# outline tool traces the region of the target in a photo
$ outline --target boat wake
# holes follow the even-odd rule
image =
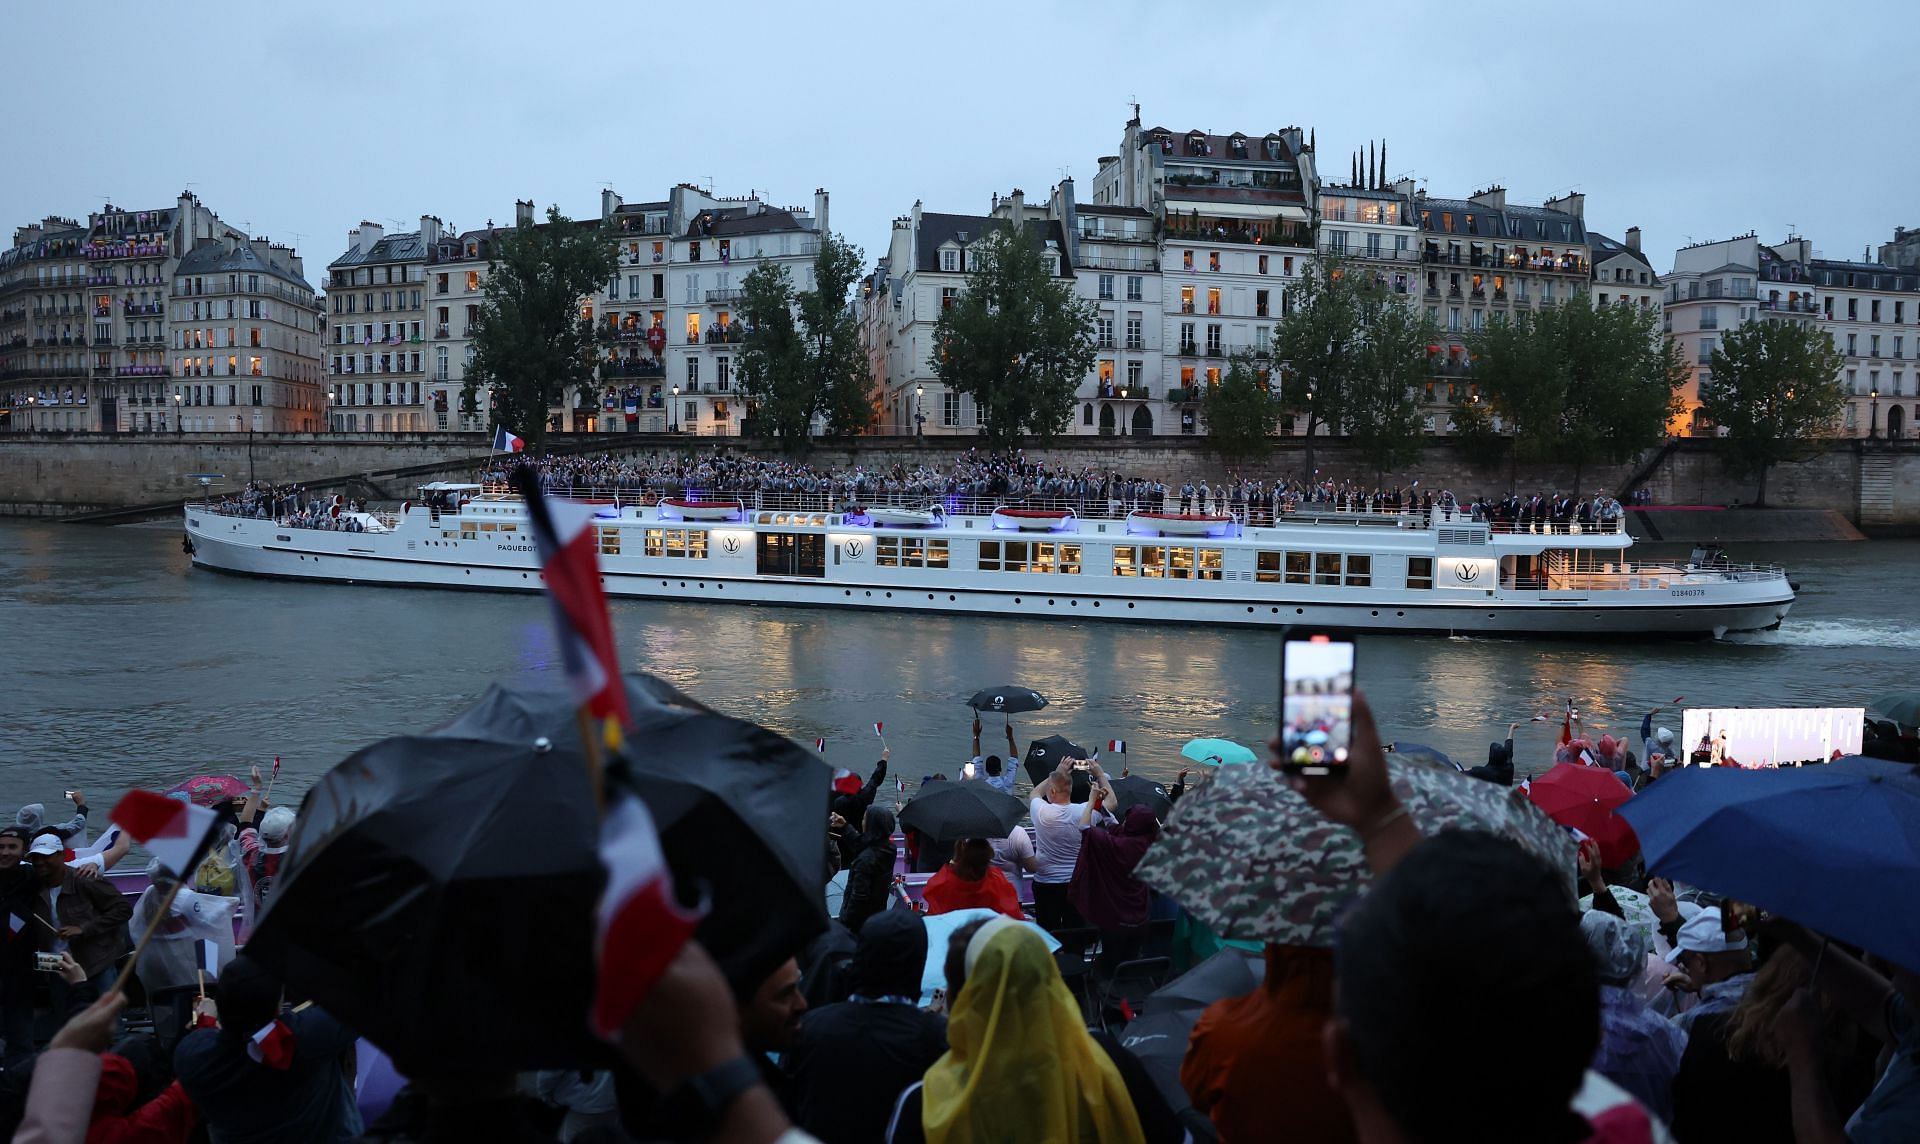
[[[1920,628],[1841,620],[1802,622],[1790,619],[1778,630],[1731,633],[1723,638],[1729,643],[1758,646],[1813,647],[1880,647],[1904,649],[1920,649]]]

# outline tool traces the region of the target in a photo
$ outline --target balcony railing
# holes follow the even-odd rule
[[[1218,344],[1211,343],[1206,346],[1205,352],[1205,356],[1212,358],[1216,358],[1225,356],[1222,346]]]
[[[122,303],[122,314],[130,316],[147,316],[158,315],[163,312],[163,305],[158,302],[151,303]]]
[[[1089,254],[1081,259],[1079,266],[1084,269],[1109,270],[1147,273],[1159,271],[1159,261],[1155,258],[1128,258],[1111,255]]]
[[[1144,349],[1143,339],[1139,338],[1128,338],[1125,343],[1125,349],[1132,351],[1140,351]]]
[[[1150,400],[1149,386],[1141,385],[1118,385],[1107,383],[1096,386],[1095,398],[1102,399],[1137,400]]]
[[[705,297],[707,305],[734,304],[744,300],[745,290],[738,288],[709,290],[706,293]]]
[[[1813,313],[1817,311],[1810,301],[1800,300],[1780,300],[1760,299],[1759,304],[1759,309],[1765,311],[1772,311],[1802,313]]]
[[[1101,350],[1111,350],[1115,348],[1115,343],[1113,338],[1110,337],[1096,338],[1095,348]]]
[[[1167,390],[1166,400],[1171,403],[1191,403],[1200,400],[1199,387],[1172,387]]]
[[[449,327],[443,324],[435,327],[434,339],[445,339],[450,337]]]
[[[1180,356],[1197,356],[1198,352],[1198,343],[1191,341],[1181,341],[1178,352]]]
[[[738,324],[732,324],[727,326],[711,328],[705,333],[705,343],[709,345],[738,344],[743,343],[745,339],[745,330]]]

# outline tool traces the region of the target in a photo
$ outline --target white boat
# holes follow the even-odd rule
[[[744,510],[744,504],[738,500],[698,502],[672,498],[661,500],[660,507],[684,520],[697,521],[722,521],[736,519]]]
[[[1164,535],[1191,536],[1203,536],[1219,534],[1231,527],[1234,521],[1231,516],[1212,514],[1136,512],[1127,517],[1131,532],[1154,532]]]
[[[842,607],[1025,618],[1112,619],[1174,623],[1267,626],[1298,624],[1413,632],[1576,636],[1713,635],[1775,626],[1787,615],[1796,594],[1782,569],[1723,562],[1633,561],[1632,540],[1616,522],[1533,532],[1476,522],[1459,513],[1285,516],[1271,525],[1232,520],[1216,536],[1143,536],[1126,517],[967,505],[929,525],[893,526],[814,503],[776,508],[770,495],[747,503],[610,504],[595,523],[603,578],[608,595],[671,600]],[[377,585],[539,591],[542,581],[524,504],[513,495],[488,490],[453,508],[414,504],[403,514],[376,514],[385,531],[337,532],[224,514],[212,505],[189,505],[184,516],[197,568],[260,576]],[[738,519],[688,519],[688,506]]]
[[[931,527],[944,520],[944,511],[937,507],[923,510],[892,507],[875,506],[865,509],[866,516],[875,526],[888,527]]]

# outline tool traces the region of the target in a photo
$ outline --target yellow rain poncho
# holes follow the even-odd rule
[[[924,1074],[923,1125],[928,1144],[1013,1144],[1026,1141],[1127,1143],[1143,1141],[1140,1123],[1117,1068],[1084,1028],[1081,1014],[1039,934],[1026,925],[989,926],[969,944],[967,977],[951,1011],[948,1028],[949,1051]]]

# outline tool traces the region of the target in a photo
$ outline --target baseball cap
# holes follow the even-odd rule
[[[58,836],[53,834],[41,834],[33,840],[28,850],[28,855],[59,855],[64,853],[64,844]]]
[[[1747,944],[1745,933],[1736,929],[1731,936],[1724,930],[1719,909],[1702,908],[1683,923],[1678,933],[1673,949],[1666,956],[1666,961],[1673,962],[1684,952],[1711,953],[1728,952],[1744,950]]]

